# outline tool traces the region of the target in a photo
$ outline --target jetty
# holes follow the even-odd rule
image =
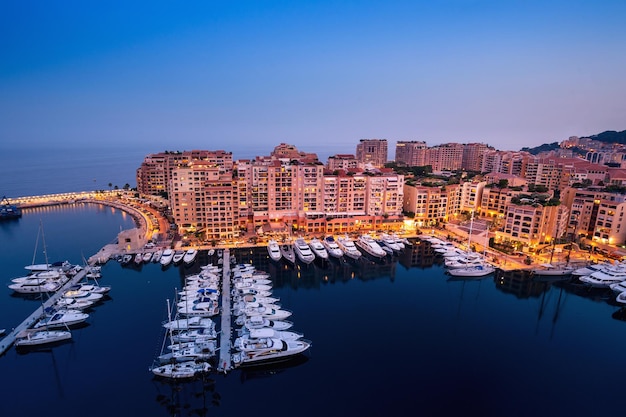
[[[54,293],[37,309],[22,322],[8,333],[4,338],[0,339],[0,356],[4,354],[14,343],[18,334],[23,331],[32,328],[38,320],[44,316],[46,309],[53,306],[69,288],[81,281],[85,277],[89,270],[89,267],[83,269],[69,279],[59,290]],[[43,296],[44,293],[40,294]]]
[[[223,251],[222,292],[222,304],[220,345],[219,349],[220,355],[217,370],[225,373],[232,369],[231,356],[231,339],[232,327],[230,310],[231,312],[231,296],[230,285],[231,281],[230,276],[230,254],[228,248]]]

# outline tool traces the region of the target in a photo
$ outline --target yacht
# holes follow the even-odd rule
[[[77,310],[67,310],[59,310],[45,316],[37,322],[34,326],[35,329],[44,328],[52,328],[67,327],[84,322],[90,315]]]
[[[624,281],[626,280],[626,269],[616,266],[609,266],[611,267],[606,267],[599,271],[594,272],[589,275],[579,277],[579,280],[585,284],[595,288],[608,288],[612,284]]]
[[[276,330],[287,330],[293,326],[293,322],[286,320],[276,320],[258,315],[256,316],[252,316],[244,320],[243,326],[251,330],[251,329],[270,328]]]
[[[450,275],[454,277],[483,277],[491,274],[495,272],[496,268],[486,263],[460,268],[456,268],[448,269],[447,272]]]
[[[308,245],[303,238],[297,238],[293,244],[293,248],[295,253],[300,261],[306,264],[310,264],[315,258],[315,256],[311,249]]]
[[[366,234],[362,234],[355,242],[356,246],[358,247],[370,255],[377,258],[383,258],[388,254],[380,246],[370,235]]]
[[[167,248],[163,250],[159,263],[163,266],[166,266],[170,264],[173,260],[174,252],[172,249]]]
[[[396,253],[401,252],[404,248],[404,244],[403,244],[395,239],[390,235],[385,233],[383,233],[379,235],[379,240],[386,246]]]
[[[268,242],[267,249],[271,260],[277,262],[281,260],[282,256],[282,254],[279,246],[276,240],[272,239],[271,238]]]
[[[238,317],[244,317],[243,319],[237,321],[245,321],[246,317],[256,316],[260,316],[265,317],[272,320],[283,320],[287,318],[293,314],[289,311],[280,309],[275,306],[269,306],[259,305],[257,306],[246,307],[240,312],[244,313]]]
[[[184,256],[186,252],[181,250],[176,250],[178,251],[175,251],[172,258],[172,262],[175,264],[180,264],[183,260]]]
[[[293,341],[287,341],[275,338],[267,338],[260,341],[247,343],[245,345],[245,351],[238,352],[232,355],[233,364],[237,367],[242,366],[260,364],[288,359],[293,356],[306,351],[311,346],[310,342],[302,339]]]
[[[292,265],[295,264],[296,258],[296,256],[292,245],[288,244],[284,244],[280,246],[280,249],[282,257],[282,258]]]
[[[197,249],[191,248],[184,253],[183,258],[183,262],[188,265],[192,264],[195,260],[197,256],[198,252]]]
[[[174,379],[190,379],[205,373],[209,372],[211,368],[210,364],[206,362],[186,361],[187,362],[172,363],[155,366],[149,369],[155,376]]]
[[[245,326],[238,330],[239,337],[251,339],[268,338],[278,338],[284,340],[297,340],[302,338],[305,336],[303,334],[298,332],[285,330],[278,330],[269,328],[249,329],[248,330]]]
[[[344,255],[352,259],[356,260],[360,258],[362,254],[356,247],[354,242],[349,236],[345,235],[337,238],[337,243],[341,250],[343,251]]]
[[[344,254],[343,251],[335,240],[333,236],[329,236],[322,240],[322,243],[329,255],[334,258],[338,259],[342,258]]]
[[[64,330],[26,329],[18,333],[14,342],[16,347],[23,347],[47,345],[70,339],[71,339],[71,332]]]
[[[63,281],[46,279],[47,278],[32,278],[21,282],[8,285],[8,289],[9,288],[18,293],[24,294],[41,293],[55,292],[61,288],[64,282]]]
[[[309,246],[315,256],[323,260],[328,259],[329,255],[321,241],[316,238],[314,238],[309,242]]]

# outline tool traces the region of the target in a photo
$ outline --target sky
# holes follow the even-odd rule
[[[290,143],[307,152],[354,153],[360,138],[388,139],[391,159],[396,140],[420,140],[429,144],[482,142],[503,150],[514,150],[612,130],[626,130],[626,53],[625,0],[582,1],[450,0],[323,1],[207,1],[50,1],[10,0],[0,3],[0,147],[131,147],[152,152],[199,149],[232,151],[235,160],[243,150],[259,149],[258,154],[268,154],[279,143]]]

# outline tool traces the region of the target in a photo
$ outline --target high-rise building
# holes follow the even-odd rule
[[[362,167],[369,163],[375,167],[382,167],[388,162],[388,154],[387,139],[361,139],[357,145],[356,150],[356,159]]]
[[[425,141],[399,141],[396,143],[395,156],[395,162],[400,166],[425,166],[426,164],[428,148]]]

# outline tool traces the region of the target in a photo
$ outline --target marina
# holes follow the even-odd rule
[[[626,344],[624,329],[626,313],[611,290],[591,290],[566,282],[538,282],[526,271],[497,272],[486,277],[450,280],[440,256],[418,239],[411,248],[380,263],[362,255],[358,260],[332,260],[308,264],[271,261],[266,247],[222,250],[222,254],[269,272],[273,285],[272,297],[279,298],[283,308],[293,311],[294,326],[316,342],[309,355],[292,362],[253,369],[232,368],[225,374],[216,368],[187,382],[155,377],[146,369],[162,342],[159,321],[166,318],[163,300],[171,298],[172,288],[181,288],[187,276],[200,272],[203,265],[218,264],[218,251],[200,250],[194,265],[149,263],[123,265],[111,259],[103,265],[101,283],[116,288],[110,301],[92,310],[86,326],[72,331],[72,339],[52,348],[24,354],[10,348],[0,359],[0,372],[14,375],[15,386],[3,394],[16,400],[2,404],[3,415],[24,413],[23,404],[28,404],[28,416],[62,409],[64,416],[80,416],[94,390],[111,392],[115,396],[89,412],[94,416],[106,416],[132,408],[153,415],[171,415],[171,407],[189,411],[186,415],[237,416],[242,398],[263,398],[281,391],[285,409],[309,403],[303,416],[401,412],[416,404],[428,415],[466,411],[468,405],[479,414],[521,416],[537,413],[615,413],[611,402],[589,400],[619,393],[619,376],[604,372]],[[39,221],[43,217],[51,259],[81,258],[81,253],[96,253],[118,231],[123,212],[109,218],[113,208],[67,207],[37,212],[11,224],[12,246],[3,259],[7,279],[20,275],[29,258]],[[13,296],[5,287],[0,327],[9,331],[37,308],[39,300]],[[354,348],[359,340],[388,321],[392,316],[394,338]],[[23,386],[33,380],[54,388],[41,393],[39,402],[28,402]],[[571,395],[570,382],[581,383],[592,378],[597,383],[587,398]],[[82,230],[91,226],[93,242],[81,239],[80,231],[67,240],[66,216]],[[603,349],[608,357],[580,362],[579,349]],[[312,399],[328,395],[330,389],[340,405],[332,409]],[[464,399],[462,407],[440,400],[443,393],[456,392]],[[525,402],[511,401],[506,392],[522,392],[535,398]],[[406,346],[414,346],[409,362],[390,352],[406,352]],[[123,341],[130,349],[111,348],[111,340]],[[72,391],[76,407],[64,407],[68,393]],[[473,384],[491,387],[489,393],[468,389]],[[382,380],[386,385],[353,383],[357,380]],[[85,385],[85,369],[99,376]],[[379,366],[362,366],[374,358],[380,359]],[[100,236],[93,225],[108,227]],[[594,326],[581,326],[581,315]],[[576,362],[576,371],[562,371]],[[539,400],[548,391],[551,402]],[[218,351],[219,363],[229,358]],[[408,375],[415,379],[413,384],[404,384]],[[124,227],[134,227],[132,218]]]

